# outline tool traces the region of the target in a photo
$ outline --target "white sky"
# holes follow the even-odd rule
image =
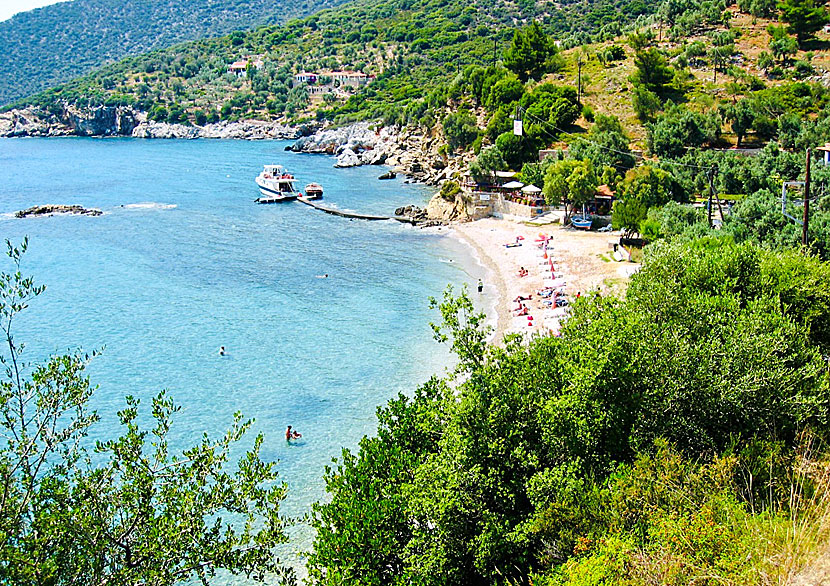
[[[17,13],[27,11],[36,8],[56,3],[62,0],[0,0],[0,21],[6,20]]]

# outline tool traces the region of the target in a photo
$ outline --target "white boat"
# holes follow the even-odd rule
[[[263,171],[256,177],[255,181],[259,188],[261,196],[254,201],[258,203],[274,203],[293,200],[301,195],[299,191],[294,187],[295,178],[280,165],[265,165]]]
[[[305,199],[313,200],[314,199],[321,199],[323,195],[323,187],[316,183],[311,183],[305,186]]]

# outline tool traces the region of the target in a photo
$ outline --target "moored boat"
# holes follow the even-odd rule
[[[305,186],[305,192],[304,197],[310,200],[317,199],[321,199],[323,195],[323,187],[316,183],[311,183]]]
[[[259,188],[261,196],[254,201],[258,203],[274,203],[293,200],[300,196],[299,192],[294,186],[295,178],[280,165],[265,165],[263,171],[256,177],[255,181]]]
[[[574,228],[586,230],[590,230],[592,225],[593,219],[591,216],[587,215],[584,216],[580,215],[576,215],[571,218],[571,223]]]

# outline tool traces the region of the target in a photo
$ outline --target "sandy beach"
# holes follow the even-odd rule
[[[494,340],[499,344],[507,332],[523,332],[528,334],[549,332],[549,325],[556,323],[551,309],[545,305],[537,292],[547,285],[558,285],[571,300],[577,295],[599,290],[604,293],[622,293],[631,274],[639,267],[636,263],[616,262],[611,258],[612,248],[609,243],[618,241],[618,236],[606,233],[584,232],[563,228],[556,224],[541,227],[504,219],[487,218],[453,226],[454,234],[473,248],[481,263],[489,269],[491,282],[486,284],[485,294],[495,294],[496,320]],[[524,302],[528,315],[516,315],[517,296],[532,298]],[[549,237],[546,259],[538,241],[543,236]],[[551,281],[550,266],[552,259],[555,278]],[[522,268],[527,270],[526,276],[519,276]],[[522,246],[504,246],[518,243]]]

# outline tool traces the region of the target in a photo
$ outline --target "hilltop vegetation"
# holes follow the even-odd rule
[[[445,90],[460,68],[470,64],[485,64],[501,59],[516,25],[536,20],[562,36],[587,34],[586,30],[607,36],[619,34],[618,12],[631,19],[649,12],[649,5],[638,0],[603,0],[587,3],[565,2],[554,12],[545,3],[480,0],[475,2],[411,0],[359,0],[336,9],[326,10],[304,19],[211,40],[203,40],[131,58],[19,103],[55,108],[63,101],[86,103],[131,103],[148,112],[156,108],[153,118],[197,124],[197,112],[202,112],[206,119],[271,118],[302,113],[309,101],[305,91],[290,91],[293,73],[337,68],[358,70],[378,76],[377,81],[344,105],[330,104],[322,115],[343,121],[384,116],[390,120],[417,121],[431,110],[426,122],[442,114],[436,110],[446,104]],[[228,64],[247,55],[263,55],[264,68],[243,79],[228,72]],[[409,106],[418,111],[404,114]]]
[[[487,347],[482,322],[469,299],[447,293],[439,304],[445,320],[436,337],[450,341],[460,360],[458,380],[433,378],[410,397],[401,395],[379,410],[378,437],[364,438],[357,453],[346,450],[325,476],[331,498],[315,509],[317,533],[310,572],[319,584],[543,584],[547,585],[728,584],[784,584],[824,547],[829,536],[828,462],[816,438],[827,439],[830,266],[796,251],[771,251],[714,237],[691,242],[654,245],[623,299],[593,295],[577,300],[561,336],[508,341],[505,348]]]
[[[168,0],[136,0],[128,2],[114,2],[106,0],[74,0],[19,14],[0,24],[0,48],[6,60],[0,83],[0,106],[84,74],[109,62],[183,41],[218,35],[267,23],[283,22],[338,4],[338,0],[303,0],[299,2],[274,2],[262,0],[190,0],[183,2]]]

